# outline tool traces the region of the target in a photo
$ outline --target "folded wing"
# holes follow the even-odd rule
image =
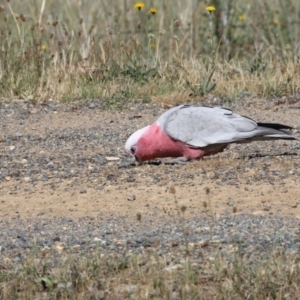
[[[249,142],[253,140],[286,139],[295,139],[282,129],[292,129],[282,124],[258,123],[251,119],[234,113],[230,110],[219,108],[183,105],[173,109],[159,120],[160,124],[168,135],[175,139],[183,142],[192,147],[205,147],[213,144],[236,143]]]

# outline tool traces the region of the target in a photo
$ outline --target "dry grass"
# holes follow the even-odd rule
[[[255,94],[262,97],[292,95],[298,92],[300,83],[299,76],[299,25],[300,5],[298,0],[280,1],[235,1],[231,0],[206,2],[182,1],[168,5],[167,1],[151,1],[151,5],[156,9],[155,14],[149,13],[150,3],[146,2],[144,7],[140,10],[134,7],[135,2],[126,0],[117,0],[112,3],[89,1],[80,2],[72,0],[58,5],[54,2],[45,0],[38,2],[31,0],[26,2],[17,0],[4,2],[0,8],[0,30],[2,45],[0,56],[0,90],[2,100],[22,98],[36,101],[50,99],[64,100],[102,98],[109,104],[121,105],[130,101],[147,102],[154,98],[155,102],[169,94],[195,94],[197,100],[211,92],[228,100],[239,100],[244,93]],[[210,14],[206,9],[206,4],[213,4],[217,9]]]

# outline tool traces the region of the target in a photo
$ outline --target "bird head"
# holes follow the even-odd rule
[[[138,142],[142,136],[149,127],[150,126],[147,126],[143,128],[138,130],[131,135],[126,142],[125,147],[125,151],[126,149],[127,153],[134,157],[138,162],[142,162],[142,160],[139,156],[139,149]]]

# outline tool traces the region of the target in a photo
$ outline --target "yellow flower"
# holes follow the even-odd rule
[[[242,14],[238,16],[239,20],[241,21],[245,21],[247,18],[248,17],[244,14]]]
[[[48,48],[47,47],[44,43],[42,46],[41,44],[41,50],[44,51]]]
[[[274,18],[273,20],[273,24],[277,26],[281,24],[281,23],[278,19]]]
[[[216,10],[215,6],[211,5],[210,5],[206,7],[206,10],[210,13]]]
[[[155,50],[156,48],[156,44],[155,43],[151,43],[150,46],[151,49]]]
[[[153,15],[154,15],[159,11],[155,8],[150,8],[149,13]]]
[[[142,10],[140,9],[144,8],[145,4],[141,2],[137,2],[134,6],[134,8],[137,8],[135,9]]]

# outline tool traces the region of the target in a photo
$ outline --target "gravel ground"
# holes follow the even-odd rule
[[[147,248],[156,246],[159,254],[166,255],[172,252],[184,255],[185,251],[185,238],[181,226],[175,218],[159,218],[147,215],[139,222],[133,219],[129,220],[124,217],[115,217],[109,218],[100,216],[96,218],[87,217],[74,219],[68,217],[37,220],[0,221],[1,236],[0,243],[2,256],[13,262],[21,262],[30,249],[55,250],[58,256],[65,253],[90,252],[99,247],[105,252],[127,255],[134,253],[145,253]],[[221,217],[215,221],[210,217],[185,220],[184,225],[189,230],[188,241],[192,256],[196,258],[202,255],[206,251],[210,251],[212,256],[217,252],[230,257],[234,250],[238,249],[239,253],[255,260],[258,256],[265,255],[274,248],[292,252],[300,251],[300,220],[275,217],[240,215],[230,215]]]
[[[106,251],[127,254],[144,251],[159,242],[158,251],[162,254],[185,249],[182,227],[178,223],[175,202],[187,208],[185,215],[185,225],[189,230],[188,240],[193,255],[199,256],[201,252],[215,250],[231,254],[236,244],[240,244],[239,251],[250,257],[267,252],[274,246],[290,251],[299,251],[299,238],[300,194],[299,181],[300,163],[299,159],[300,145],[299,141],[280,141],[232,146],[223,153],[185,165],[168,165],[157,162],[151,162],[140,166],[134,165],[124,151],[124,142],[133,131],[154,121],[165,109],[159,104],[133,105],[119,111],[104,110],[105,106],[101,100],[86,102],[80,101],[65,105],[51,100],[37,105],[22,101],[0,104],[0,254],[13,262],[21,262],[24,256],[34,245],[41,249],[52,248],[59,254],[61,250],[84,251],[92,249],[99,245]],[[223,106],[259,121],[280,122],[295,127],[294,135],[300,138],[300,100],[293,98],[267,100],[249,99]],[[171,184],[176,187],[176,195],[169,194],[168,188]],[[139,222],[135,217],[140,213],[143,219]],[[215,220],[208,216],[212,211],[216,216]]]

